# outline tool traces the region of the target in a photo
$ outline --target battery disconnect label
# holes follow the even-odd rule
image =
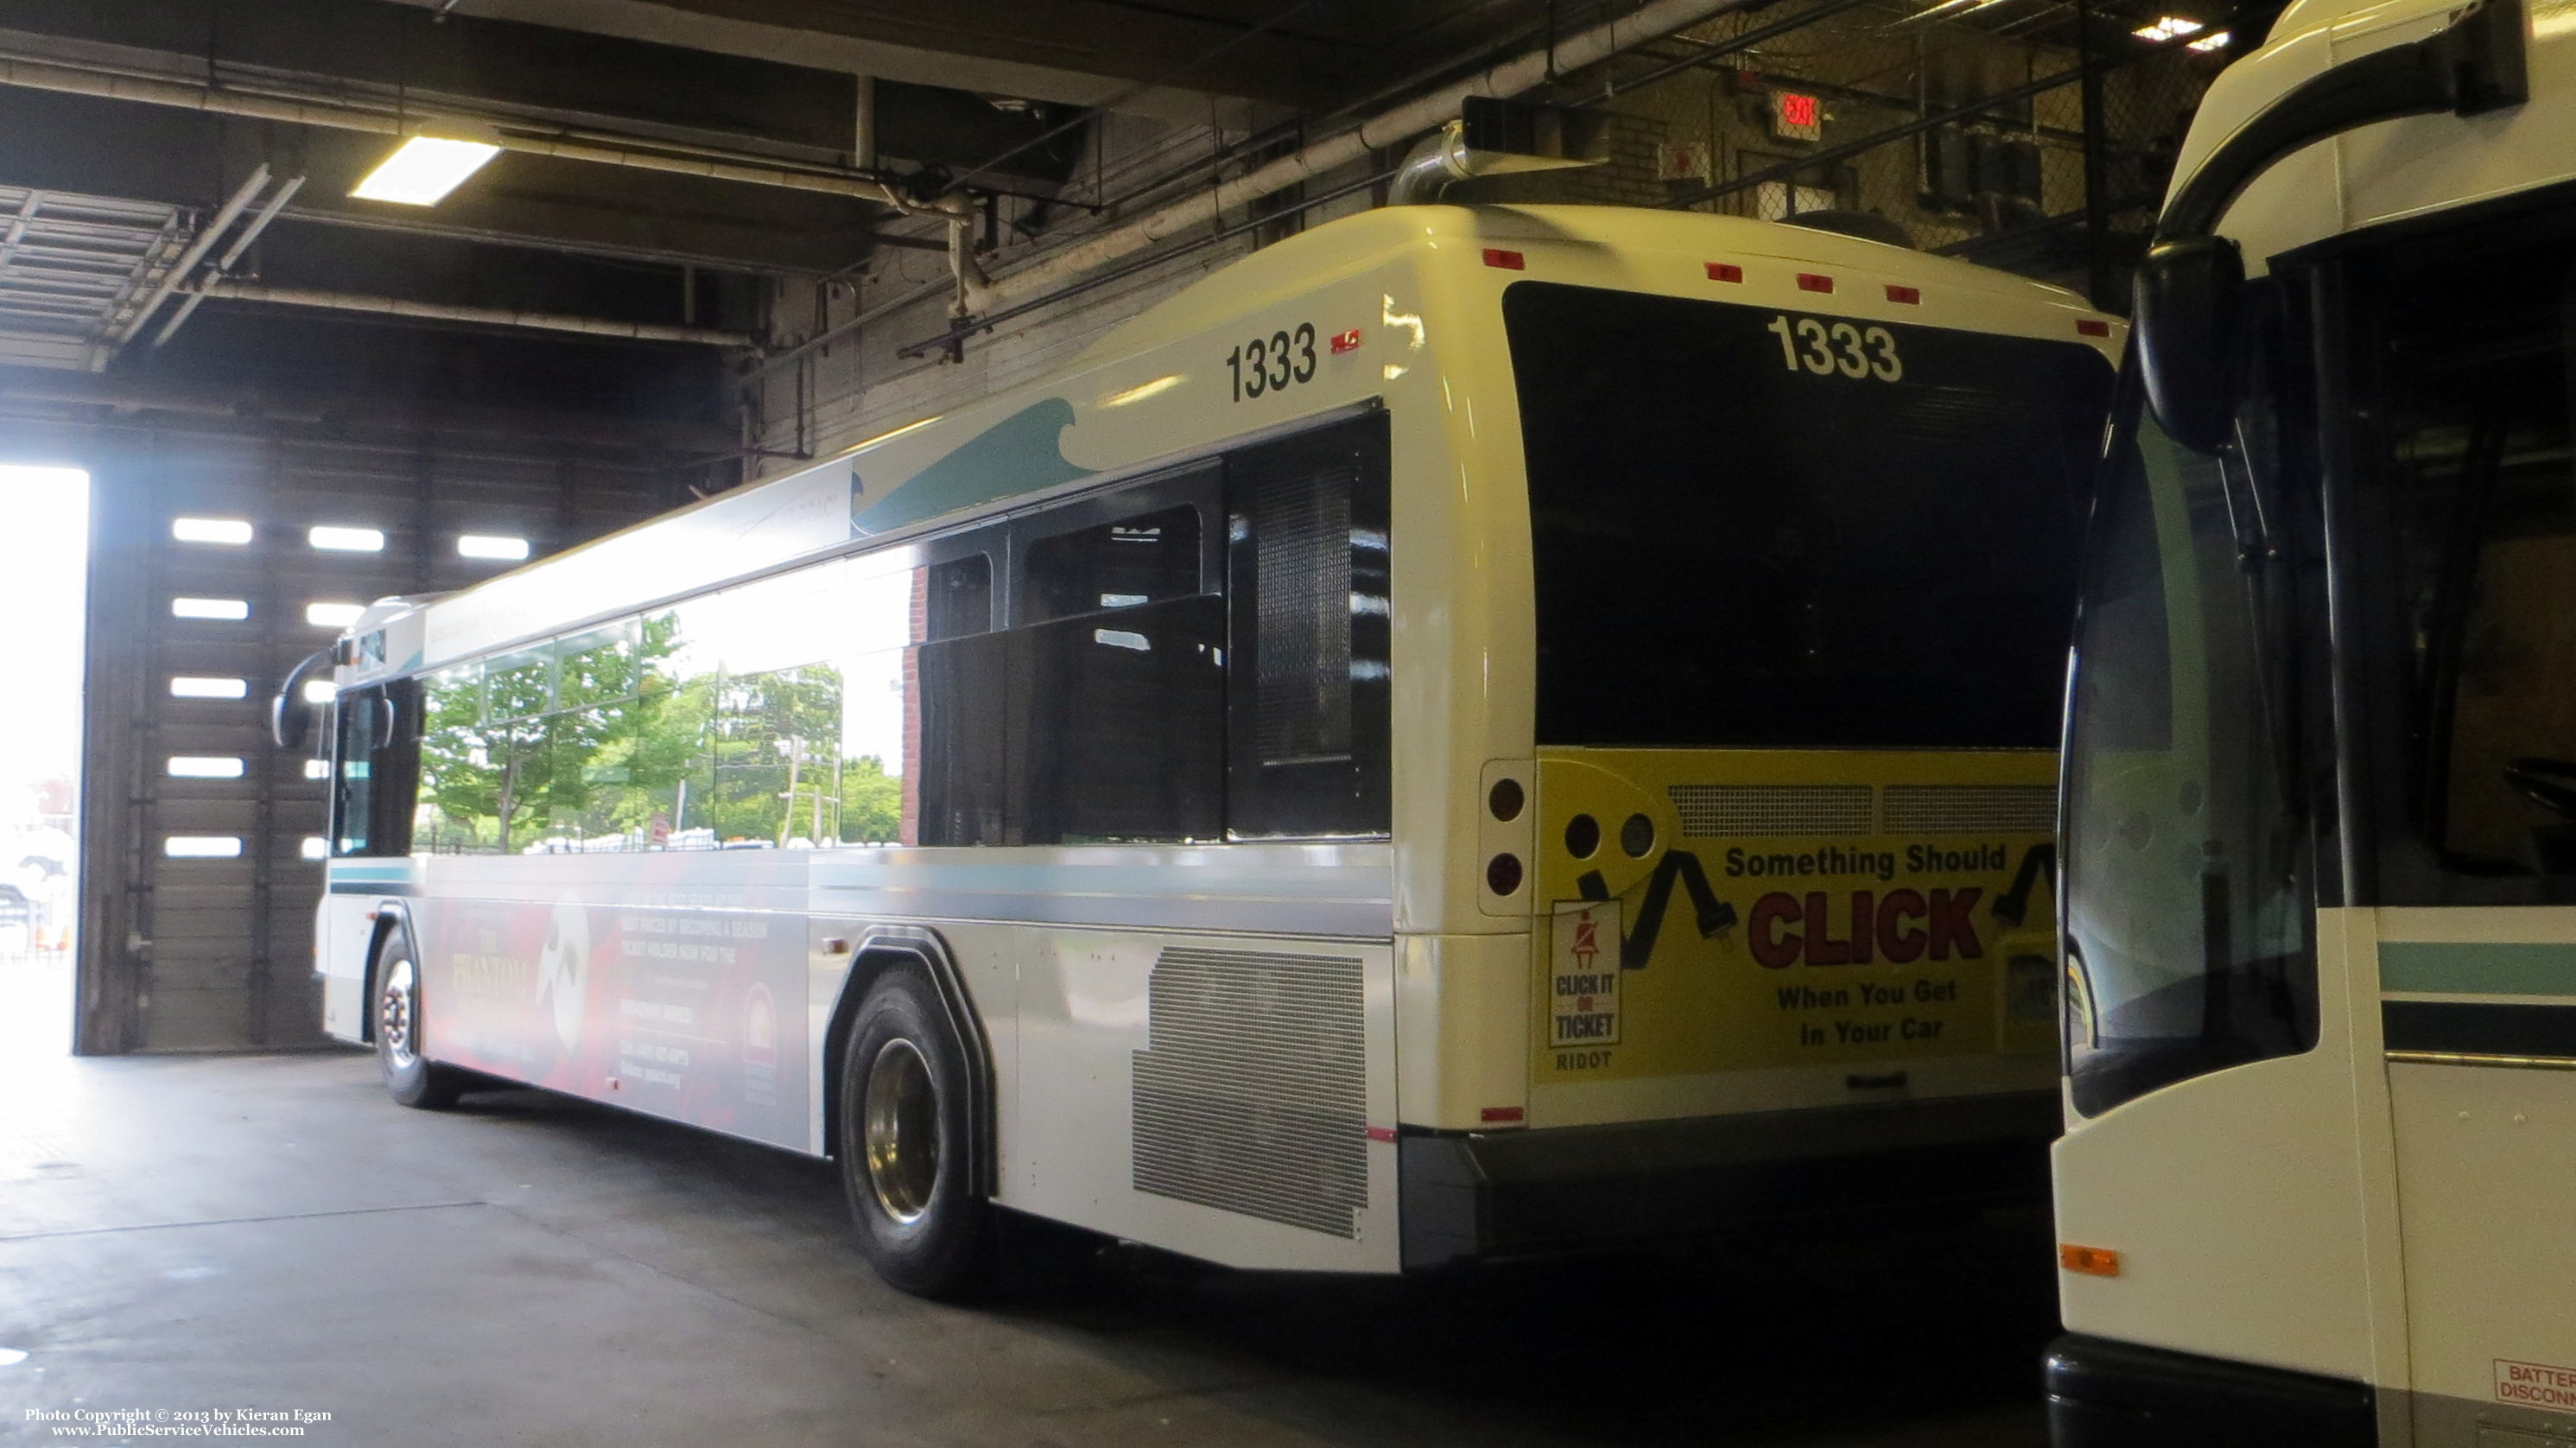
[[[1561,902],[1554,908],[1550,979],[1549,1039],[1551,1047],[1616,1045],[1620,1038],[1620,904],[1616,902]]]
[[[2576,1368],[2512,1360],[2494,1360],[2494,1396],[2497,1401],[2559,1412],[2576,1411]]]

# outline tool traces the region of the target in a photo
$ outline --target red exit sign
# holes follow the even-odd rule
[[[1772,128],[1774,136],[1780,139],[1807,141],[1820,141],[1823,116],[1820,98],[1816,95],[1787,91],[1772,91],[1771,96]]]

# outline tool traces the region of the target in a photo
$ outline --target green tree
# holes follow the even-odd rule
[[[886,775],[880,756],[867,755],[844,761],[840,776],[841,820],[839,838],[846,842],[895,843],[901,839],[903,782],[900,777]]]

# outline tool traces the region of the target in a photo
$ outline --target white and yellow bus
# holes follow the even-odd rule
[[[432,1105],[481,1072],[841,1160],[868,1253],[893,1282],[940,1292],[980,1264],[995,1205],[1242,1267],[1374,1272],[1652,1237],[1770,1213],[1972,1202],[2045,1186],[2039,1146],[2053,1131],[2053,780],[2078,504],[2109,396],[2113,326],[2059,289],[1866,241],[1732,218],[1605,209],[1412,206],[1343,219],[1255,254],[1126,324],[1065,373],[444,598],[374,606],[338,645],[333,851],[316,941],[331,1033],[376,1045],[398,1098]]]
[[[2330,1448],[2559,1448],[2576,1441],[2576,502],[2576,14],[2562,4],[2297,1],[2263,47],[2220,75],[2196,118],[2138,288],[2138,333],[2088,544],[2066,763],[2067,1134],[2054,1150],[2065,1338],[2048,1363],[2059,1448],[2293,1444]]]

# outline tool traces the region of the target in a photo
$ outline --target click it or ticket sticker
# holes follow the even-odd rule
[[[1620,907],[1617,901],[1596,902],[1562,902],[1553,917],[1549,994],[1549,1044],[1553,1047],[1618,1044],[1620,1029]]]

